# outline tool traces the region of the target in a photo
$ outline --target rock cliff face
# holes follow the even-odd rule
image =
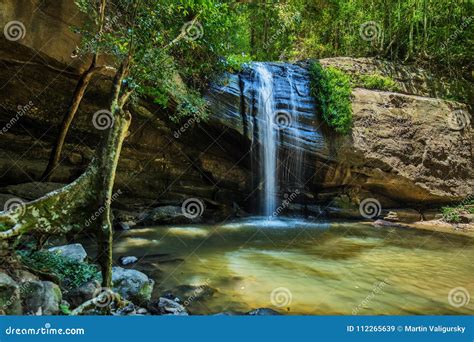
[[[309,93],[308,74],[304,68],[280,63],[268,63],[274,73],[274,84],[289,84],[282,81],[292,69],[298,70],[296,87],[298,95],[298,115],[301,119],[296,126],[300,133],[296,136],[295,130],[283,130],[288,141],[305,140],[301,146],[306,154],[305,167],[312,169],[311,181],[307,186],[318,202],[325,202],[342,193],[353,203],[357,203],[364,197],[383,198],[386,205],[398,207],[439,204],[462,199],[474,191],[473,160],[473,135],[471,115],[466,105],[427,96],[438,91],[439,84],[425,71],[419,70],[409,85],[404,83],[405,78],[410,80],[410,72],[415,72],[413,67],[398,66],[394,64],[367,59],[332,58],[320,61],[322,65],[338,67],[351,74],[405,75],[395,79],[404,93],[355,88],[352,95],[353,129],[347,136],[338,136],[331,132],[318,120],[317,111]],[[223,124],[252,141],[253,104],[252,69],[250,68],[237,75],[229,75],[224,85],[214,86],[208,96],[214,115],[212,120]],[[278,85],[277,102],[280,109],[289,108],[288,89]],[[445,89],[451,89],[449,83]],[[469,96],[468,90],[463,95]]]
[[[472,117],[466,105],[434,97],[443,95],[442,89],[455,89],[447,86],[442,88],[427,71],[366,59],[332,58],[320,61],[323,66],[333,65],[352,73],[378,73],[390,75],[400,84],[403,93],[389,92],[356,88],[353,93],[354,128],[347,137],[337,136],[323,126],[316,113],[314,102],[309,93],[309,79],[304,63],[290,66],[279,63],[268,64],[283,86],[290,70],[294,78],[294,95],[297,99],[298,131],[282,130],[282,148],[290,151],[296,141],[305,153],[304,166],[308,173],[304,200],[306,204],[356,203],[365,197],[376,197],[387,207],[406,207],[429,206],[459,200],[473,192],[474,184]],[[167,112],[143,98],[132,106],[133,119],[130,135],[125,142],[119,167],[116,188],[122,192],[114,205],[119,209],[136,210],[168,205],[179,205],[185,198],[196,197],[203,199],[207,208],[217,209],[226,216],[235,213],[236,204],[250,212],[254,207],[252,201],[255,184],[255,162],[249,153],[255,143],[255,123],[252,111],[255,95],[252,89],[252,70],[246,69],[238,75],[227,75],[221,84],[212,86],[207,96],[212,113],[208,122],[198,122],[192,118],[177,124],[170,123]],[[32,185],[33,190],[26,194],[11,185],[38,180],[46,165],[50,148],[82,67],[86,61],[75,61],[70,57],[79,40],[67,27],[80,21],[80,14],[70,17],[72,1],[62,1],[60,6],[51,1],[37,1],[35,6],[24,8],[29,1],[1,3],[1,21],[22,20],[27,30],[24,39],[12,43],[0,36],[0,125],[3,129],[0,135],[0,186],[3,200],[11,195],[32,199],[49,187]],[[77,177],[88,164],[101,134],[92,124],[92,116],[97,110],[106,109],[110,80],[106,74],[95,78],[83,101],[67,141],[62,162],[52,181],[65,184]],[[277,88],[277,107],[282,110],[288,109],[289,88]],[[472,91],[472,83],[460,87],[468,99]],[[461,117],[461,125],[455,121]]]

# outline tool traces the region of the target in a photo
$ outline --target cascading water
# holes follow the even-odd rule
[[[304,65],[275,62],[257,62],[250,65],[237,74],[225,74],[225,85],[214,84],[207,97],[211,111],[215,114],[210,118],[245,137],[250,142],[249,151],[242,148],[236,160],[250,160],[252,167],[257,164],[258,168],[252,168],[254,177],[248,189],[249,195],[246,199],[249,205],[246,209],[254,212],[267,217],[284,214],[288,207],[284,206],[285,199],[293,205],[290,211],[304,210],[306,191],[312,184],[311,179],[314,175],[316,163],[312,161],[315,156],[329,156],[330,151],[320,128],[320,121],[316,114],[315,103],[310,91],[310,78],[308,70]],[[259,206],[255,206],[255,200],[259,200]],[[296,198],[293,193],[302,194]]]
[[[275,106],[273,86],[273,76],[263,63],[256,63],[254,68],[258,81],[258,88],[256,89],[258,94],[258,116],[260,123],[259,127],[260,137],[260,160],[263,161],[263,167],[261,171],[264,191],[263,211],[266,216],[272,217],[276,207],[277,168],[276,169],[278,143],[274,120]]]

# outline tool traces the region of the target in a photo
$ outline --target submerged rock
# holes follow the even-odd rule
[[[262,316],[277,315],[281,315],[281,313],[269,308],[257,308],[247,313],[246,315],[255,316]]]
[[[177,302],[171,299],[160,297],[158,300],[150,304],[149,309],[151,313],[161,315],[174,315],[187,316],[188,314],[184,306]]]
[[[388,227],[403,228],[407,228],[408,226],[401,224],[384,220],[380,219],[379,219],[371,223],[376,227]]]
[[[173,224],[179,224],[183,223],[198,222],[198,217],[195,221],[190,219],[185,216],[181,207],[177,206],[168,205],[168,206],[157,207],[148,212],[141,215],[140,224],[145,225]]]
[[[74,261],[83,262],[87,257],[87,253],[81,244],[77,243],[75,244],[66,245],[60,246],[52,247],[48,249],[49,252],[56,253],[62,256],[67,257],[74,260]]]
[[[163,297],[177,301],[181,301],[186,306],[190,305],[193,301],[197,301],[204,300],[208,298],[213,296],[217,291],[217,290],[205,284],[202,285],[180,285],[166,292]]]
[[[420,221],[422,219],[422,215],[417,211],[413,209],[391,209],[388,214],[388,215],[384,217],[384,220],[396,222],[400,222],[409,223]]]
[[[124,266],[132,264],[137,262],[138,260],[138,258],[134,256],[122,256],[124,257],[120,257],[119,260],[120,264]]]

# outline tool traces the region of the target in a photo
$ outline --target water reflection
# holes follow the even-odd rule
[[[221,226],[159,227],[131,230],[116,237],[115,251],[117,256],[134,255],[141,259],[134,267],[153,277],[156,281],[155,296],[168,291],[180,296],[192,296],[187,305],[192,314],[211,314],[225,311],[244,312],[260,307],[267,307],[290,314],[470,314],[474,308],[472,301],[465,306],[458,308],[449,305],[447,295],[452,288],[463,286],[474,296],[474,242],[469,238],[453,235],[414,230],[375,228],[369,225],[349,223],[314,223],[302,220],[268,220],[252,218],[244,221],[232,222]],[[270,296],[275,288],[286,288],[291,294],[291,300],[283,306],[277,306]],[[196,290],[197,286],[207,290]]]

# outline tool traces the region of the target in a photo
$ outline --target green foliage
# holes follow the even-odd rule
[[[353,85],[369,89],[373,89],[390,91],[394,91],[399,90],[399,88],[395,81],[389,77],[384,76],[376,74],[363,74],[357,76]]]
[[[461,214],[474,214],[474,197],[470,196],[463,202],[455,206],[446,206],[442,208],[442,212],[443,218],[446,222],[457,223],[461,222]]]
[[[339,133],[345,134],[349,131],[352,125],[351,94],[352,90],[349,76],[342,71],[332,67],[324,68],[317,62],[312,62],[310,67],[311,83],[311,87],[312,93],[317,103],[317,109],[320,113],[325,123]]]
[[[252,63],[252,58],[244,53],[240,54],[232,54],[228,56],[227,57],[224,62],[224,68],[229,72],[238,72],[242,70],[245,65],[250,63],[251,61]]]
[[[205,88],[214,75],[228,68],[225,57],[230,56],[230,66],[234,67],[241,62],[232,57],[235,52],[241,52],[235,46],[241,39],[237,9],[224,1],[210,0],[173,0],[139,1],[133,0],[107,1],[103,30],[98,33],[99,13],[97,0],[75,0],[79,8],[90,20],[82,27],[75,30],[84,38],[77,54],[84,55],[91,53],[106,54],[115,58],[117,63],[131,56],[129,76],[126,81],[129,88],[134,89],[135,94],[150,97],[157,103],[165,107],[171,106],[178,111],[176,117],[206,115],[205,103],[201,98],[200,91]]]
[[[245,52],[257,60],[298,60],[310,58],[322,58],[338,56],[369,57],[379,57],[392,60],[419,62],[428,66],[442,66],[449,70],[464,68],[469,71],[473,52],[474,29],[474,2],[462,0],[451,1],[439,0],[375,0],[368,2],[364,0],[294,0],[269,2],[264,0],[239,1],[232,6],[232,21],[237,24],[234,28],[236,33],[233,38],[235,53]]]
[[[35,270],[46,273],[51,274],[56,277],[61,281],[61,286],[67,289],[73,289],[91,280],[99,280],[98,275],[98,268],[94,265],[83,262],[76,261],[70,258],[54,253],[46,251],[29,252],[23,251],[19,252],[22,262],[28,267]]]
[[[64,304],[60,304],[59,307],[59,309],[63,315],[70,315],[71,313],[71,309],[70,311],[69,305]]]
[[[443,219],[447,222],[455,223],[459,223],[461,219],[460,218],[460,212],[459,208],[455,207],[443,207],[442,210]]]

